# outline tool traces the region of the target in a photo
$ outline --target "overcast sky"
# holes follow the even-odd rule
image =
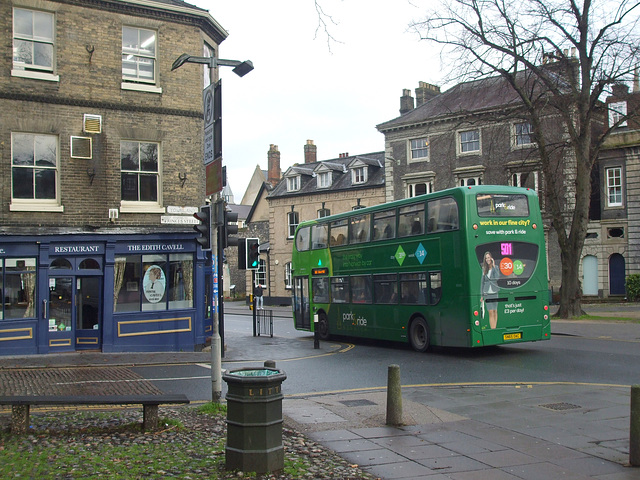
[[[185,0],[207,10],[230,35],[220,46],[220,57],[224,59],[251,60],[256,69],[240,79],[227,67],[221,67],[220,75],[223,87],[223,160],[236,203],[240,202],[256,165],[266,170],[269,145],[276,144],[281,154],[282,172],[295,163],[302,163],[304,146],[309,138],[317,145],[318,160],[337,158],[341,153],[362,154],[384,150],[384,136],[376,130],[376,125],[399,116],[400,97],[404,88],[414,91],[420,81],[440,85],[439,50],[408,31],[409,22],[420,18],[429,0],[319,0],[325,13],[332,16],[336,24],[327,23],[334,40],[328,46],[325,31],[317,31],[318,17],[313,0]]]

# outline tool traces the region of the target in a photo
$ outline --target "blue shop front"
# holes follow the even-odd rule
[[[201,349],[212,332],[211,299],[207,293],[211,291],[211,267],[206,267],[204,255],[192,234],[183,233],[157,234],[97,234],[34,236],[7,236],[0,239],[0,290],[3,301],[0,310],[0,355],[16,355],[95,350],[105,352],[192,351]]]

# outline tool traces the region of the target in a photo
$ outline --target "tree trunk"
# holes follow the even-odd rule
[[[580,251],[568,249],[568,251],[561,252],[562,266],[562,281],[560,291],[560,308],[554,317],[561,318],[571,318],[578,317],[584,314],[581,305],[581,300],[582,294],[581,283],[579,280],[579,273]]]

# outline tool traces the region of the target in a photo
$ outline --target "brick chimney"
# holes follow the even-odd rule
[[[277,145],[271,144],[268,153],[268,183],[274,186],[279,182],[281,177],[280,158],[280,153]]]
[[[411,95],[411,89],[403,89],[403,93],[400,99],[400,114],[403,115],[414,109],[414,99]]]
[[[421,81],[415,91],[416,97],[416,108],[432,98],[440,94],[440,87]]]
[[[305,144],[304,149],[304,154],[305,164],[317,162],[317,146],[314,145],[313,140],[307,140],[306,146]]]

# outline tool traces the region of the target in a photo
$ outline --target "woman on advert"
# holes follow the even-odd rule
[[[489,316],[489,324],[491,329],[495,329],[497,326],[497,301],[492,301],[486,302],[486,300],[494,300],[498,298],[498,293],[499,289],[497,281],[500,276],[500,271],[495,262],[490,252],[485,252],[483,257],[482,268],[481,293],[481,299],[480,299],[483,309],[483,315],[485,310],[488,310]]]

